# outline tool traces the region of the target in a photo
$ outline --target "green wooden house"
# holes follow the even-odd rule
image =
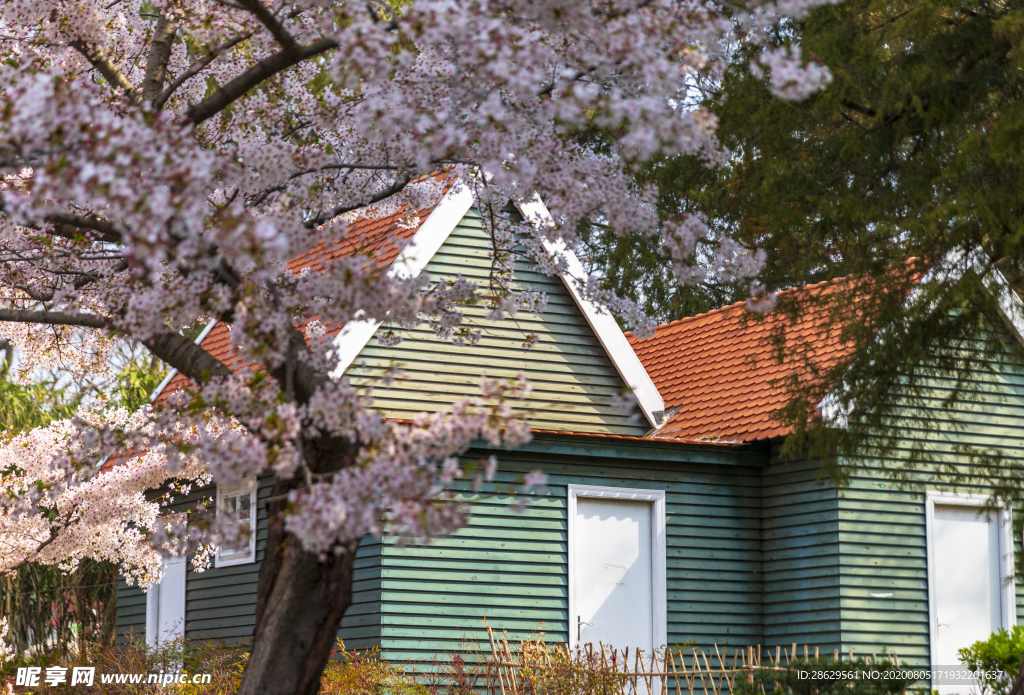
[[[474,394],[481,374],[529,377],[534,441],[514,452],[500,452],[499,479],[491,489],[465,494],[475,510],[468,528],[425,546],[402,547],[369,537],[359,547],[355,599],[338,632],[350,649],[379,646],[388,660],[425,662],[482,637],[483,621],[516,637],[538,635],[557,641],[605,643],[643,648],[686,643],[739,647],[802,644],[863,654],[894,650],[905,665],[955,664],[955,649],[999,626],[1014,625],[1024,605],[1013,578],[1014,556],[1022,546],[1010,531],[1009,509],[988,509],[985,488],[955,495],[934,476],[934,467],[955,456],[954,444],[981,441],[1019,460],[1024,454],[1024,372],[1008,359],[977,379],[978,403],[953,415],[938,406],[948,384],[935,377],[935,408],[906,414],[908,442],[920,434],[913,423],[955,416],[961,426],[933,443],[934,462],[915,470],[921,489],[899,489],[879,473],[862,470],[842,492],[820,478],[816,460],[780,461],[779,445],[786,432],[772,417],[784,398],[772,385],[783,367],[767,358],[763,322],[743,326],[741,304],[662,326],[654,338],[642,341],[623,335],[613,320],[580,297],[566,278],[550,278],[520,263],[517,283],[549,294],[547,311],[491,325],[470,308],[469,320],[484,331],[479,344],[457,347],[414,329],[393,349],[377,346],[375,323],[352,323],[338,335],[339,371],[359,383],[372,383],[397,360],[407,378],[374,389],[380,409],[398,419]],[[253,629],[257,580],[265,536],[263,498],[270,493],[269,478],[247,487],[216,491],[219,506],[249,512],[254,531],[252,547],[217,557],[217,566],[203,573],[185,572],[183,562],[169,564],[163,584],[147,593],[122,585],[118,605],[118,630],[156,638],[182,630],[192,639],[246,639]],[[489,242],[468,194],[452,190],[411,227],[388,217],[354,225],[351,236],[398,272],[487,280]],[[548,473],[548,489],[517,513],[507,489],[535,468]],[[995,279],[993,296],[1018,340],[1024,328],[1020,300]],[[611,405],[612,397],[628,387],[636,394],[643,417],[630,418]],[[225,326],[212,326],[198,339],[214,352],[229,342]],[[473,459],[496,453],[481,447],[466,454]],[[532,350],[522,347],[528,333],[539,336]],[[399,253],[394,238],[413,241]],[[181,378],[172,375],[163,386],[172,390]],[[527,215],[545,213],[539,203]]]

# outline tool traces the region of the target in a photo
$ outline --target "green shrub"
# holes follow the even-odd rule
[[[1001,627],[986,640],[976,642],[968,647],[959,650],[960,660],[973,672],[983,674],[982,681],[985,687],[995,695],[1002,695],[1008,692],[1024,657],[1024,626],[1014,626],[1009,632]]]

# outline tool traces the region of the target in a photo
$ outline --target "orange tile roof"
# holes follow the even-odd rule
[[[307,268],[319,269],[324,261],[347,256],[365,256],[368,262],[382,268],[390,266],[401,253],[402,242],[411,240],[421,225],[436,207],[436,203],[417,211],[411,211],[405,206],[389,216],[359,218],[349,221],[345,235],[338,239],[320,243],[316,247],[292,260],[287,267],[294,272]],[[201,343],[202,347],[214,357],[233,368],[239,359],[232,349],[230,326],[223,322],[218,322]],[[169,395],[187,386],[191,379],[177,372],[157,398],[155,403],[162,404]],[[412,225],[406,224],[417,217],[419,223]]]
[[[744,302],[659,326],[654,336],[643,341],[630,334],[626,335],[665,401],[667,422],[649,436],[658,439],[742,443],[771,439],[788,434],[789,428],[775,418],[791,397],[782,381],[786,377],[805,374],[808,364],[800,360],[779,361],[772,333],[783,330],[787,351],[795,345],[821,373],[853,355],[854,344],[841,341],[842,326],[828,320],[831,309],[826,302],[815,302],[826,294],[855,287],[845,279],[780,292],[780,299],[801,303],[803,310],[795,317],[779,309],[761,317],[749,311]],[[824,397],[831,385],[821,384],[815,397]]]

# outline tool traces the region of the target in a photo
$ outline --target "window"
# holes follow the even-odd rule
[[[218,548],[216,556],[216,568],[255,562],[256,524],[256,496],[257,486],[255,480],[250,480],[237,487],[225,488],[218,486],[217,493],[217,513],[226,515],[236,520],[244,531],[248,527],[248,539],[243,536],[240,540],[241,546],[234,548]]]

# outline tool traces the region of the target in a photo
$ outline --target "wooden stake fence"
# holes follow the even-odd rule
[[[729,650],[715,646],[713,653],[694,648],[661,650],[645,655],[641,650],[615,649],[599,643],[596,647],[590,644],[574,649],[563,643],[520,641],[517,652],[511,647],[506,632],[499,638],[487,625],[492,655],[492,665],[496,670],[502,695],[540,695],[557,692],[597,692],[608,695],[733,695],[737,677],[752,682],[754,671],[760,669],[784,671],[798,658],[811,659],[811,650],[804,644],[801,655],[795,643],[788,650],[777,646],[773,654],[760,646]],[[854,654],[842,655],[835,649],[831,660],[839,665],[846,655],[852,663]],[[820,659],[819,649],[814,647],[813,658]],[[898,667],[898,660],[893,654],[894,666]]]

